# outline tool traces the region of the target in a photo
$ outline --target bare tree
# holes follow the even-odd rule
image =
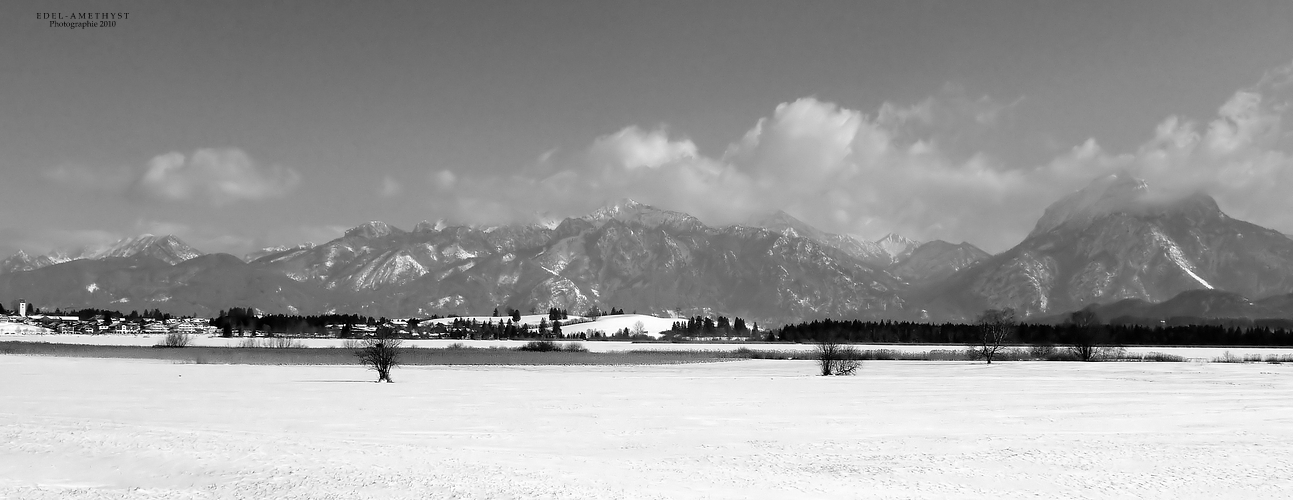
[[[822,376],[843,375],[853,375],[861,367],[860,354],[852,347],[841,343],[831,337],[825,336],[816,343],[818,361]]]
[[[634,336],[646,335],[647,332],[644,323],[641,321],[636,321],[633,326],[631,331],[631,335]]]
[[[191,342],[191,337],[189,334],[178,331],[171,331],[164,336],[159,342],[155,344],[155,347],[178,348],[187,347]]]
[[[1097,314],[1087,308],[1070,314],[1066,321],[1066,339],[1070,352],[1081,361],[1094,361],[1102,354],[1102,345],[1108,341],[1107,332]]]
[[[360,341],[356,354],[361,364],[378,372],[378,382],[393,382],[389,372],[399,364],[402,340],[396,337],[390,328],[383,327],[378,330],[376,337],[367,338]]]
[[[1013,336],[1017,328],[1017,320],[1015,311],[1009,307],[1004,309],[990,309],[983,312],[976,321],[979,333],[975,343],[970,346],[970,352],[976,358],[986,359],[987,363],[990,364],[1003,347]]]

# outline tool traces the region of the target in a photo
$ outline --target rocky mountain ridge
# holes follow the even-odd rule
[[[893,234],[874,242],[822,231],[780,211],[732,226],[710,226],[687,214],[623,199],[584,216],[553,223],[476,227],[424,221],[408,231],[377,221],[361,224],[330,242],[266,249],[247,255],[247,262],[226,254],[203,255],[172,236],[145,236],[77,254],[33,256],[21,252],[0,264],[0,296],[24,297],[54,307],[117,306],[205,314],[236,305],[252,305],[268,312],[352,311],[391,317],[476,312],[499,307],[582,310],[595,305],[656,314],[729,314],[772,323],[825,317],[887,319],[967,320],[988,307],[1013,307],[1034,318],[1129,299],[1158,304],[1187,291],[1216,289],[1258,299],[1293,292],[1293,242],[1283,234],[1227,217],[1207,195],[1158,197],[1140,179],[1110,175],[1058,201],[1048,208],[1029,237],[995,257],[967,243],[917,242]]]
[[[1264,297],[1293,291],[1293,241],[1275,231],[1231,218],[1220,211],[1213,198],[1201,193],[1167,198],[1148,191],[1143,181],[1127,176],[1108,176],[1050,206],[1031,234],[1016,246],[931,286],[923,298],[951,315],[965,317],[988,307],[1012,307],[1028,315],[1042,315],[1127,299],[1161,303],[1187,290],[1212,289],[1229,291],[1249,297]]]
[[[169,264],[177,264],[204,254],[173,235],[160,235],[144,234],[136,237],[122,239],[110,244],[58,250],[42,255],[33,256],[21,251],[0,262],[0,274],[12,272],[29,271],[56,264],[83,259],[127,258],[139,255],[153,257]]]

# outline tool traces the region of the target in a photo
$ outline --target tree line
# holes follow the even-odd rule
[[[737,317],[730,319],[721,315],[714,318],[698,315],[687,318],[686,322],[678,321],[673,323],[671,333],[678,335],[690,337],[703,336],[731,336],[746,337],[759,335],[757,323],[754,323],[753,331],[743,318]]]
[[[285,315],[279,314],[258,316],[253,308],[234,307],[227,310],[221,310],[218,315],[210,320],[209,324],[220,329],[222,336],[233,336],[237,333],[254,332],[258,330],[295,336],[320,336],[331,335],[328,325],[342,325],[341,336],[346,338],[355,325],[375,326],[389,323],[386,318],[377,318],[355,314],[298,315]]]
[[[1246,320],[1216,321],[1211,324],[1169,324],[1149,325],[1129,323],[1103,324],[1098,318],[1075,320],[1072,313],[1066,322],[1058,324],[1021,323],[1014,325],[1008,342],[1039,345],[1068,343],[1077,335],[1095,335],[1097,343],[1124,345],[1198,345],[1293,346],[1293,323],[1285,320],[1254,321]],[[901,321],[875,321],[823,319],[789,325],[768,332],[764,341],[810,342],[825,338],[854,343],[972,344],[981,340],[982,332],[979,323],[945,323],[939,324]]]

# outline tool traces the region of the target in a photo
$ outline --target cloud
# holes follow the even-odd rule
[[[1254,86],[1237,91],[1218,108],[1217,116],[1206,124],[1176,116],[1165,119],[1156,128],[1153,138],[1122,160],[1131,172],[1146,179],[1151,185],[1169,194],[1204,191],[1217,198],[1219,205],[1232,216],[1287,232],[1293,229],[1293,199],[1287,195],[1288,186],[1293,186],[1293,134],[1284,127],[1293,109],[1293,64],[1271,70]]]
[[[456,174],[449,170],[441,170],[431,174],[430,178],[434,186],[441,191],[448,191],[454,188],[456,184],[457,178]]]
[[[383,177],[382,183],[378,188],[377,192],[380,197],[387,198],[391,198],[400,195],[403,191],[402,185],[396,180],[388,175]]]
[[[697,156],[697,147],[689,140],[671,141],[663,130],[647,131],[632,125],[614,134],[597,138],[589,148],[587,155],[589,161],[595,166],[612,172],[642,168],[658,168],[669,163]],[[544,153],[548,158],[552,154]]]
[[[190,225],[181,223],[144,219],[136,219],[134,226],[135,233],[139,234],[168,235],[173,235],[183,239],[190,237],[193,233],[193,229]]]
[[[293,243],[309,242],[317,244],[323,243],[341,237],[350,228],[340,225],[321,225],[317,226],[305,226],[296,229],[296,232],[302,236],[297,240],[292,240]]]
[[[1292,109],[1293,65],[1274,69],[1252,87],[1239,90],[1218,108],[1216,117],[1204,124],[1176,116],[1164,119],[1141,146],[1130,151],[1109,152],[1092,138],[1041,161],[1011,162],[993,151],[1004,140],[1022,140],[1008,128],[1022,100],[1002,103],[986,97],[973,98],[954,86],[911,106],[885,102],[873,116],[812,97],[782,103],[716,157],[705,156],[689,138],[672,136],[666,128],[644,129],[634,125],[594,139],[582,151],[544,153],[543,169],[527,169],[510,176],[483,176],[442,170],[431,175],[438,192],[428,201],[439,214],[466,223],[493,223],[526,219],[536,213],[563,216],[582,215],[611,200],[628,197],[665,208],[685,211],[713,224],[737,222],[761,212],[783,209],[823,229],[875,239],[891,231],[924,240],[971,241],[991,251],[1003,250],[1023,239],[1049,204],[1098,177],[1116,171],[1130,171],[1165,193],[1209,191],[1230,214],[1288,232],[1293,228],[1293,199],[1281,190],[1293,185],[1293,164],[1288,150],[1293,137],[1282,125]]]
[[[122,233],[101,229],[56,229],[48,227],[38,227],[34,228],[8,228],[0,229],[0,239],[5,243],[0,249],[4,250],[0,257],[2,259],[19,250],[34,254],[42,254],[57,250],[71,250],[79,248],[106,245],[117,241],[125,237]]]
[[[671,137],[665,128],[648,130],[633,126],[595,139],[584,151],[551,161],[565,167],[541,178],[526,172],[508,177],[453,176],[454,188],[431,200],[432,207],[454,219],[471,223],[492,223],[508,220],[523,220],[535,212],[566,216],[584,214],[609,201],[628,196],[657,206],[688,212],[714,224],[737,223],[764,212],[783,208],[824,229],[876,239],[891,230],[914,236],[985,240],[981,228],[990,227],[989,238],[1022,237],[1028,230],[1012,215],[1011,233],[978,216],[1016,201],[1008,196],[1024,184],[1019,174],[998,167],[980,155],[955,163],[928,137],[922,140],[892,124],[886,124],[863,113],[811,97],[781,104],[757,123],[718,158],[704,156],[690,139]],[[933,120],[934,101],[929,101],[907,109],[888,104],[884,112],[890,121],[899,113]],[[964,211],[948,209],[954,203],[970,209]],[[453,174],[443,171],[434,175],[445,178]]]
[[[295,170],[277,165],[266,167],[257,164],[243,150],[232,149],[199,149],[187,156],[177,151],[157,156],[149,161],[146,169],[134,186],[137,191],[155,199],[167,201],[191,202],[195,201],[216,206],[222,206],[241,201],[254,201],[281,197],[291,192],[300,184],[301,176]]]

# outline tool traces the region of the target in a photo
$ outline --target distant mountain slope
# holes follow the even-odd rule
[[[1293,311],[1255,302],[1237,293],[1214,290],[1192,290],[1183,292],[1172,298],[1159,303],[1150,303],[1135,298],[1097,306],[1092,309],[1105,321],[1121,318],[1131,318],[1161,320],[1182,317],[1216,319],[1220,318],[1229,319],[1237,318],[1256,319],[1288,318],[1293,317]]]
[[[968,243],[954,244],[940,240],[935,240],[923,244],[908,252],[906,256],[893,266],[886,269],[893,275],[915,285],[943,280],[959,270],[966,268],[990,257],[988,253]]]
[[[171,235],[156,236],[152,235],[143,235],[138,237],[123,239],[105,248],[80,256],[80,258],[90,258],[94,259],[109,258],[124,258],[142,255],[158,259],[170,264],[176,264],[203,255],[203,254],[176,237]]]
[[[303,250],[307,250],[314,247],[313,243],[308,242],[290,247],[286,245],[274,247],[268,247],[248,253],[242,257],[245,262],[252,262],[264,257],[271,255],[277,255],[292,251]]]
[[[764,228],[774,232],[785,233],[789,232],[793,236],[798,236],[807,238],[842,251],[854,258],[878,268],[884,268],[894,263],[895,259],[893,255],[879,244],[861,240],[848,236],[824,232],[782,211],[777,211],[771,214],[754,219],[744,225],[749,227]]]
[[[1121,175],[1102,178],[1048,208],[1032,233],[1019,245],[952,276],[929,296],[921,297],[946,316],[963,318],[987,307],[1013,307],[1026,314],[1042,314],[1079,308],[1088,304],[1133,299],[1160,303],[1190,289],[1219,289],[1247,296],[1265,296],[1293,291],[1293,241],[1277,232],[1230,218],[1220,211],[1212,198],[1201,194],[1165,201],[1152,198],[1144,181]]]
[[[405,284],[426,275],[438,272],[465,260],[508,252],[517,248],[540,245],[548,241],[552,230],[539,226],[510,226],[482,229],[460,226],[440,226],[420,224],[410,233],[379,222],[370,222],[347,231],[343,237],[316,246],[305,248],[299,247],[259,257],[254,263],[279,272],[298,281],[315,282],[326,288],[356,292]]]
[[[3,260],[0,260],[0,274],[33,270],[55,264],[55,263],[48,255],[40,255],[32,256],[21,250],[19,252]]]
[[[469,310],[497,305],[544,309],[551,306],[582,310],[597,303],[646,312],[682,311],[687,312],[714,311],[754,318],[795,318],[813,315],[868,315],[902,310],[894,279],[835,248],[791,233],[739,226],[712,228],[679,213],[631,203],[606,209],[587,217],[562,221],[545,244],[504,252],[481,252],[383,294],[373,305],[396,303],[399,311]]]
[[[317,287],[296,282],[279,274],[249,265],[229,254],[211,254],[190,259],[174,265],[144,254],[125,258],[111,257],[96,260],[80,259],[25,272],[0,275],[0,297],[21,297],[46,309],[61,308],[70,309],[90,307],[126,310],[160,309],[175,314],[215,315],[220,309],[235,306],[251,306],[270,313],[287,313],[326,310],[329,306],[328,294]]]
[[[22,251],[0,262],[0,274],[38,269],[51,265],[82,259],[128,258],[138,256],[148,256],[170,264],[176,264],[203,254],[173,235],[156,236],[147,234],[133,238],[126,238],[108,245],[61,250],[57,250],[44,255],[31,256]]]

